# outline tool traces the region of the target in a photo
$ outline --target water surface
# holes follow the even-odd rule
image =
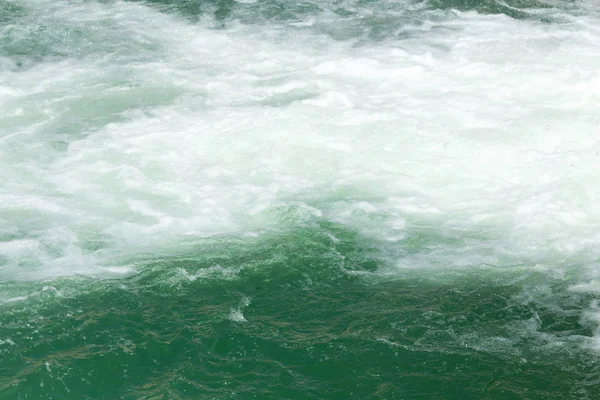
[[[471,0],[390,1],[156,0],[148,1],[0,0],[0,399],[596,399],[600,394],[599,340],[600,242],[600,94],[600,3],[595,1]]]

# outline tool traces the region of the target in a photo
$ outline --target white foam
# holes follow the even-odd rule
[[[234,322],[242,323],[247,322],[247,320],[243,314],[243,309],[250,305],[251,301],[250,297],[243,296],[238,307],[236,308],[231,308],[228,317],[228,319]]]
[[[0,345],[7,344],[12,346],[16,346],[16,344],[9,338],[3,339],[5,340],[0,339]]]
[[[224,29],[212,30],[212,20],[195,24],[137,3],[69,3],[37,0],[28,6],[46,24],[66,33],[71,23],[88,25],[91,48],[83,43],[65,57],[49,57],[18,72],[5,67],[0,73],[0,130],[0,235],[11,238],[0,242],[1,277],[36,279],[68,274],[131,273],[130,259],[138,255],[175,253],[191,239],[232,232],[256,235],[263,230],[324,218],[352,227],[389,250],[393,269],[523,263],[560,269],[572,264],[590,264],[600,257],[600,186],[599,153],[600,34],[598,13],[575,14],[565,23],[543,23],[497,15],[451,12],[427,22],[402,41],[394,36],[357,46],[357,40],[340,41],[320,30],[330,14],[310,23],[246,25],[231,23]],[[420,229],[434,231],[441,237],[460,240],[431,242],[418,253],[399,259],[393,249]]]

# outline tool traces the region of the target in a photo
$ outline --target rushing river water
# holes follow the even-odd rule
[[[600,2],[548,0],[175,0],[131,1],[69,0],[0,0],[0,399],[588,399],[600,399]]]

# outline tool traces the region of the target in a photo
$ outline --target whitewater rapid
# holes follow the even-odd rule
[[[496,13],[429,8],[424,3],[390,2],[383,9],[348,1],[335,4],[347,10],[347,17],[335,7],[308,3],[295,15],[248,24],[243,15],[264,16],[258,3],[240,5],[239,16],[226,23],[203,14],[194,18],[147,3],[37,0],[18,4],[1,26],[0,63],[0,279],[12,281],[50,279],[67,275],[110,276],[139,272],[139,260],[177,254],[211,237],[257,237],[326,219],[355,230],[376,246],[385,265],[378,273],[391,276],[415,268],[515,267],[565,275],[573,267],[582,275],[573,290],[600,291],[600,113],[600,17],[596,2],[548,3],[519,19]],[[437,239],[410,254],[402,243],[422,231],[434,232]],[[592,304],[589,318],[598,318]]]

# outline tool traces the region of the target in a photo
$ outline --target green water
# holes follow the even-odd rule
[[[567,294],[568,278],[548,280],[543,274],[526,272],[524,266],[511,271],[481,270],[440,279],[431,273],[412,272],[401,278],[384,279],[356,273],[376,270],[378,263],[356,235],[329,226],[329,230],[303,229],[252,243],[224,238],[215,240],[203,253],[148,261],[141,274],[126,279],[98,281],[82,277],[17,286],[4,283],[2,289],[34,291],[28,300],[4,305],[0,321],[3,337],[12,337],[12,344],[3,343],[2,398],[308,398],[449,398],[537,399],[552,398],[595,398],[600,370],[597,360],[579,346],[593,330],[578,317],[592,298]],[[339,239],[335,244],[325,233],[335,233]]]
[[[372,0],[316,1],[151,0],[143,1],[0,0],[0,399],[459,399],[600,399],[599,315],[600,195],[597,88],[600,81],[600,14],[597,2],[461,0],[401,1]]]
[[[593,353],[582,347],[595,328],[592,323],[582,323],[581,314],[593,298],[588,295],[574,296],[566,290],[572,283],[567,276],[551,279],[544,273],[528,272],[527,265],[499,270],[482,268],[464,273],[406,272],[403,277],[387,278],[371,274],[381,266],[372,251],[357,234],[327,224],[318,228],[294,230],[265,240],[216,239],[184,256],[144,261],[142,273],[125,279],[99,281],[83,277],[22,284],[2,283],[2,289],[15,297],[28,292],[28,298],[3,305],[0,320],[2,336],[12,341],[2,343],[2,398],[178,399],[199,398],[274,398],[307,399],[388,398],[501,399],[596,398],[600,367]]]

